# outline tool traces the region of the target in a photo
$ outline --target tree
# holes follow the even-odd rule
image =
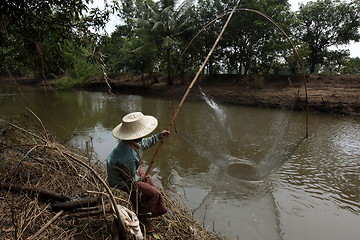
[[[253,9],[259,11],[277,21],[283,28],[288,29],[290,25],[292,16],[290,13],[289,5],[286,0],[279,1],[267,0],[256,0],[252,1],[242,1],[238,7],[238,11],[233,16],[216,50],[212,56],[209,66],[209,73],[213,73],[215,69],[211,66],[215,61],[222,67],[223,71],[246,75],[252,72],[269,72],[273,63],[277,60],[286,47],[289,48],[289,45],[284,45],[285,38],[277,30],[275,26],[262,16],[253,12],[243,10],[246,9]],[[218,16],[233,9],[237,1],[225,0],[201,0],[199,6],[199,14],[200,20],[205,26],[204,19],[208,22]],[[226,17],[224,17],[208,30],[204,33],[205,37],[204,44],[205,48],[211,46],[214,42],[217,35],[224,24]]]
[[[176,61],[191,39],[209,22],[213,23],[198,35],[187,50],[185,55],[181,55],[181,60],[177,67],[177,72],[184,74],[184,70],[192,72],[200,65],[208,53],[226,20],[224,13],[229,11],[235,7],[235,1],[229,0],[198,0],[196,5],[192,0],[184,1],[180,6],[173,0],[155,2],[151,0],[142,1],[136,0],[124,0],[121,13],[125,26],[129,27],[133,35],[128,41],[136,37],[141,38],[146,48],[157,48],[157,54],[150,59],[155,62],[154,67],[158,66],[157,71],[165,71],[168,75],[168,84],[173,84],[172,75]],[[238,11],[233,17],[216,50],[208,62],[205,71],[210,74],[222,72],[234,72],[242,74],[248,74],[252,72],[269,72],[272,68],[272,64],[278,60],[280,55],[290,48],[289,44],[284,44],[285,39],[270,22],[263,17],[253,12]],[[281,23],[282,27],[288,29],[292,20],[287,0],[254,0],[242,3],[239,7],[259,10]],[[212,21],[220,15],[224,16],[216,21]]]
[[[360,58],[358,57],[354,58],[349,58],[345,59],[347,60],[345,64],[344,63],[340,71],[341,74],[360,74]]]
[[[64,59],[63,52],[69,42],[78,45],[74,49],[85,50],[80,46],[85,46],[90,48],[89,53],[95,48],[99,36],[88,29],[90,28],[99,29],[105,25],[110,13],[116,7],[110,6],[101,12],[99,9],[88,9],[87,5],[91,0],[34,0],[30,1],[24,0],[4,0],[0,2],[0,39],[2,40],[0,44],[0,59],[5,66],[7,72],[17,71],[10,63],[15,60],[18,64],[41,77],[46,78],[53,75],[62,74],[64,69]],[[10,50],[11,56],[1,54],[10,52],[5,49]]]
[[[307,57],[307,61],[309,65],[310,73],[314,73],[317,67],[319,67],[325,63],[326,58],[330,58],[335,53],[329,51],[329,47],[347,44],[352,40],[356,42],[360,40],[360,7],[359,0],[354,0],[349,3],[338,0],[320,0],[316,2],[309,2],[305,5],[301,3],[299,10],[296,15],[297,23],[294,27],[294,34],[297,38],[306,43],[309,49],[309,54]]]
[[[154,67],[156,56],[156,49],[152,46],[146,43],[144,39],[137,37],[135,33],[131,31],[126,25],[117,26],[116,30],[112,34],[110,38],[103,42],[102,46],[102,50],[106,56],[106,64],[110,72],[117,73],[138,73],[142,74],[147,73],[152,73]]]
[[[142,41],[144,45],[137,49],[133,49],[131,53],[138,53],[137,57],[141,58],[141,54],[145,55],[149,53],[146,49],[156,49],[156,56],[152,55],[152,59],[147,56],[145,57],[152,60],[154,68],[156,65],[159,71],[166,71],[168,78],[168,85],[172,85],[174,82],[173,78],[174,62],[173,58],[177,55],[182,35],[186,34],[187,28],[192,25],[188,21],[191,17],[189,11],[191,8],[193,0],[185,0],[180,5],[176,5],[178,1],[170,0],[164,0],[157,2],[149,0],[145,1],[131,0],[125,0],[122,6],[121,17],[125,18],[124,21],[126,25],[130,25],[135,37]]]
[[[195,47],[191,49],[195,55],[199,60],[203,61],[209,52],[212,47],[226,20],[227,19],[223,17],[207,27],[205,31],[201,32],[201,33],[193,43]],[[226,9],[230,1],[212,0],[198,0],[199,3],[197,7],[197,27],[199,30],[211,22],[216,18],[224,14],[225,11],[230,9]],[[209,74],[215,74],[218,67],[220,61],[219,57],[220,49],[220,45],[218,45],[217,49],[216,49],[209,60],[206,67],[206,68],[203,70]]]

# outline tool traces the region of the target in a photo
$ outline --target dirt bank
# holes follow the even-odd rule
[[[214,75],[212,76],[202,75],[193,87],[189,95],[189,99],[198,99],[201,97],[197,87],[199,86],[214,97],[219,102],[240,105],[277,108],[284,107],[293,107],[297,110],[306,110],[306,95],[304,89],[304,80],[302,76],[295,76],[291,77],[283,76],[270,76],[240,77],[236,75]],[[312,75],[306,77],[307,84],[308,106],[310,112],[318,112],[343,115],[360,116],[360,75]],[[135,94],[167,98],[176,100],[181,99],[193,78],[192,76],[185,78],[176,80],[174,86],[168,86],[166,76],[162,75],[143,76],[137,75],[119,75],[115,76],[110,76],[109,84],[112,92],[119,92],[129,94]],[[109,91],[108,84],[102,79],[96,78],[80,87],[90,90],[94,90]],[[50,84],[50,80],[45,81],[32,78],[15,78],[17,84]],[[11,78],[0,78],[0,82],[15,82]]]
[[[306,110],[306,96],[303,84],[304,80],[302,76],[288,77],[284,76],[248,77],[239,77],[235,75],[216,75],[214,76],[201,76],[190,93],[189,99],[196,99],[201,98],[196,86],[199,86],[221,103],[261,107],[271,107],[275,108],[284,107],[293,107],[297,110]],[[308,106],[310,112],[318,112],[343,115],[360,116],[360,75],[312,75],[306,77],[307,84]],[[110,80],[110,84],[113,92],[118,92],[147,95],[177,99],[181,99],[189,85],[192,79],[177,80],[175,86],[167,86],[165,76],[157,76],[155,82],[153,76],[147,77],[128,75],[121,76],[113,76]],[[104,81],[98,80],[93,80],[83,87],[90,89],[99,89],[108,90],[108,86]]]

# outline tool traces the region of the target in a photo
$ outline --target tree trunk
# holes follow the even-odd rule
[[[310,67],[310,74],[314,73],[315,72],[315,68],[316,64],[312,61],[311,60]]]
[[[167,48],[166,52],[167,56],[167,71],[168,79],[167,84],[169,85],[173,85],[174,83],[171,73],[171,63],[170,48]]]
[[[314,73],[315,71],[316,66],[318,58],[318,55],[316,51],[316,48],[312,47],[311,46],[311,51],[309,60],[310,74]]]
[[[249,74],[250,66],[250,60],[246,61],[244,68],[244,75],[248,75]]]

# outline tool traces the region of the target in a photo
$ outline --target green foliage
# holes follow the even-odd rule
[[[358,57],[354,58],[347,58],[345,64],[341,67],[340,72],[342,74],[356,74],[360,75],[360,58]]]
[[[117,6],[108,6],[105,10],[101,11],[98,9],[88,9],[87,5],[90,0],[50,0],[46,1],[40,0],[6,0],[0,2],[0,58],[4,69],[2,73],[5,71],[9,73],[18,73],[31,72],[42,78],[48,78],[64,74],[73,75],[71,67],[67,74],[65,50],[69,41],[73,44],[74,48],[81,49],[85,47],[92,49],[96,49],[97,42],[99,41],[99,35],[88,30],[89,28],[98,29],[105,26],[104,25],[108,19],[110,12]],[[82,61],[82,57],[88,57],[89,53],[82,56],[78,52],[76,55],[81,59],[72,59],[79,65]],[[97,51],[89,51],[93,55],[97,55]],[[87,73],[87,70],[81,73]],[[83,78],[87,78],[86,74]]]
[[[5,40],[0,41],[4,44],[1,44],[0,51],[0,62],[2,63],[0,66],[0,75],[6,75],[10,73],[10,74],[21,75],[25,75],[29,73],[29,67],[25,65],[27,63],[22,60],[22,56],[21,55],[18,51],[15,44],[8,44],[11,40],[10,38],[7,43]]]
[[[106,70],[115,73],[148,73],[159,72],[168,74],[168,84],[173,84],[174,74],[181,75],[192,74],[197,71],[212,47],[231,10],[235,7],[236,0],[185,0],[181,1],[171,0],[119,0],[119,5],[114,1],[106,1],[105,9],[88,9],[89,0],[35,0],[31,1],[21,0],[5,0],[0,2],[0,74],[24,74],[33,73],[42,78],[62,77],[62,81],[56,82],[57,86],[64,88],[78,85],[101,73],[106,65]],[[299,69],[290,44],[280,31],[264,17],[250,10],[256,10],[271,18],[283,28],[286,33],[293,32],[292,40],[301,56],[306,71],[313,72],[317,70],[343,72],[357,72],[356,61],[350,58],[347,51],[329,50],[330,48],[360,40],[360,7],[359,0],[346,1],[332,0],[324,0],[312,1],[302,5],[297,13],[290,12],[288,0],[251,0],[241,2],[228,27],[205,68],[205,73],[213,74],[222,73],[234,73],[242,75],[276,73],[284,69],[288,72],[296,73]],[[101,35],[88,29],[98,30],[103,28],[111,13],[117,13],[122,20],[110,37]]]
[[[123,2],[123,10],[122,15],[126,24],[132,31],[133,36],[143,40],[145,46],[156,51],[154,55],[148,55],[154,63],[154,71],[167,72],[169,79],[168,83],[172,84],[171,74],[175,71],[183,74],[198,68],[214,43],[227,17],[224,13],[235,7],[235,1],[227,0],[198,0],[196,5],[191,1],[183,1],[181,5],[176,5],[176,1],[161,1],[157,2],[147,1],[141,2],[128,0]],[[206,73],[233,72],[240,74],[247,74],[260,70],[264,72],[270,71],[272,64],[290,47],[284,43],[284,39],[279,33],[274,26],[261,16],[253,13],[240,11],[235,14],[217,48],[210,59],[206,68]],[[282,26],[288,29],[292,20],[287,1],[275,1],[264,0],[260,1],[248,1],[239,7],[253,8],[264,12],[276,20],[282,22]],[[204,29],[189,46],[190,40],[202,29]],[[182,56],[181,52],[186,48],[187,52]],[[213,21],[219,15],[223,17]],[[206,29],[202,28],[208,25]]]
[[[294,27],[294,34],[309,46],[309,54],[307,58],[310,70],[310,73],[314,73],[316,69],[326,63],[326,59],[332,58],[333,52],[329,50],[329,47],[347,44],[352,40],[356,41],[360,41],[360,8],[359,1],[355,0],[349,3],[337,0],[319,0],[315,2],[309,2],[305,5],[301,5],[299,10],[296,15],[297,19],[297,23]],[[337,55],[340,57],[341,53]]]
[[[287,65],[282,68],[288,68],[288,69],[291,73],[292,74],[301,73],[303,68],[305,72],[308,72],[307,65],[308,67],[306,55],[307,57],[309,54],[309,49],[307,45],[303,43],[303,44],[299,41],[295,41],[294,43],[296,47],[296,50],[299,55],[300,59],[300,63],[294,53],[292,49],[289,48],[284,55],[284,59]]]
[[[163,69],[162,64],[159,65],[160,69],[159,70],[167,73],[168,77],[168,84],[172,86],[173,82],[172,74],[174,67],[174,58],[176,54],[175,46],[181,41],[181,35],[188,30],[190,16],[189,11],[193,1],[184,1],[179,7],[175,7],[175,1],[163,1],[165,0],[159,2],[159,4],[147,4],[148,10],[146,14],[147,19],[138,19],[137,35],[152,47],[156,49],[159,63],[165,63]]]
[[[58,88],[63,90],[68,89],[79,86],[94,77],[100,75],[100,70],[99,63],[95,62],[91,62],[88,57],[90,57],[89,51],[85,48],[79,49],[75,49],[75,47],[72,43],[68,43],[68,44],[64,46],[63,53],[64,66],[66,70],[66,74],[63,75],[60,79],[53,82],[53,85]]]
[[[224,57],[230,58],[231,64],[227,67],[232,67],[236,66],[236,72],[240,74],[261,73],[266,73],[270,72],[274,64],[284,55],[284,51],[290,48],[290,45],[286,42],[284,37],[273,24],[262,16],[253,12],[245,11],[239,11],[230,24],[223,41],[225,43],[222,47],[228,50]],[[253,9],[261,12],[280,24],[285,30],[289,28],[292,18],[287,1],[251,1],[242,3],[241,7],[249,9]],[[230,45],[232,48],[228,49]]]
[[[9,0],[0,2],[1,16],[2,23],[0,28],[3,41],[0,47],[8,46],[12,46],[18,51],[14,52],[13,58],[15,59],[16,55],[25,60],[24,63],[30,70],[35,71],[40,75],[43,76],[52,71],[50,69],[58,65],[57,56],[59,53],[62,39],[73,38],[72,29],[73,25],[73,21],[79,21],[80,17],[79,13],[86,9],[86,5],[81,2],[73,0],[71,1],[42,1],[38,0],[32,1],[20,1]],[[51,45],[51,50],[45,47]],[[10,70],[12,66],[7,66]],[[31,62],[36,64],[27,64]]]
[[[133,33],[129,33],[128,29],[119,26],[109,39],[108,37],[103,43],[102,50],[106,57],[106,64],[110,72],[117,73],[147,73],[152,72],[154,67],[156,56],[156,51],[152,45],[147,42],[143,39],[138,37]]]
[[[182,38],[187,31],[191,24],[188,20],[192,18],[190,12],[193,1],[188,0],[184,1],[176,8],[177,1],[164,1],[155,2],[150,0],[144,1],[130,0],[122,1],[122,10],[120,14],[124,19],[126,25],[118,26],[116,31],[112,34],[111,39],[104,44],[107,57],[107,65],[113,71],[121,72],[122,71],[144,73],[146,72],[151,73],[155,71],[160,72],[166,72],[168,75],[168,84],[173,84],[172,74],[174,69],[175,59],[178,55]]]

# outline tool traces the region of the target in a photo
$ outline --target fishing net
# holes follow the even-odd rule
[[[177,124],[177,129],[179,134],[199,156],[205,158],[210,162],[229,175],[242,180],[257,181],[263,179],[281,167],[292,155],[297,149],[304,139],[304,132],[303,113],[299,112],[293,112],[293,108],[296,98],[288,100],[286,110],[281,108],[257,108],[226,105],[219,104],[210,94],[206,93],[203,89],[199,88],[202,99],[198,104],[196,113],[189,117],[183,117]]]
[[[232,107],[219,105],[216,100],[200,88],[199,90],[203,100],[201,110],[194,113],[191,117],[178,122],[184,122],[184,130],[181,134],[182,138],[201,156],[207,159],[229,175],[239,179],[255,181],[261,180],[281,167],[291,156],[307,135],[307,125],[306,134],[302,133],[304,128],[299,121],[299,116],[295,117],[292,110],[300,94],[293,94],[288,92],[289,89],[295,90],[289,77],[289,88],[283,88],[277,92],[286,89],[287,93],[282,96],[285,104],[273,99],[269,101],[281,109],[286,106],[287,111],[270,109],[259,111],[249,108],[242,108],[240,114],[234,112]],[[259,11],[235,7],[228,15],[227,20],[203,63],[195,76],[183,98],[185,99],[189,91],[200,75],[226,29],[234,13],[241,11],[256,13],[275,26],[282,34],[290,44],[293,50],[296,61],[301,61],[295,47],[290,38],[281,26],[267,15]],[[249,101],[246,97],[253,98],[252,104],[257,101],[262,102],[266,96],[266,91],[250,90],[248,95],[244,94],[249,88],[262,89],[265,83],[263,77],[255,75],[245,80],[248,88],[238,88],[242,93],[243,98],[238,103],[245,104]],[[193,37],[188,46],[209,26],[227,14],[223,14],[210,22]],[[230,84],[230,89],[222,88],[230,94],[236,93],[235,84]],[[188,47],[186,47],[180,58],[184,55]],[[178,109],[182,106],[182,100]],[[235,94],[234,98],[240,97]],[[177,115],[176,111],[173,120]],[[305,86],[306,97],[307,91]]]

